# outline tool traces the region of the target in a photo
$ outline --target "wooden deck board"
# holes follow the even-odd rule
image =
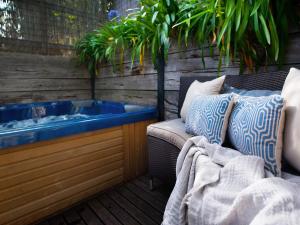
[[[165,201],[156,197],[145,191],[139,187],[132,183],[127,183],[126,186],[128,189],[135,193],[141,198],[156,209],[161,212],[164,212],[165,207],[166,203]]]
[[[93,199],[88,202],[89,205],[92,209],[103,222],[104,224],[121,225],[123,225],[105,208],[97,199]]]
[[[63,215],[67,224],[80,225],[85,225],[85,224],[83,220],[80,216],[75,209],[76,208],[73,208],[63,213]],[[40,223],[39,225],[41,225]]]
[[[144,213],[154,220],[156,223],[160,223],[163,215],[162,213],[156,210],[150,205],[146,202],[141,199],[133,193],[126,188],[125,187],[121,187],[117,189],[118,193],[120,194],[137,207]]]
[[[109,196],[123,208],[128,214],[136,219],[140,224],[149,225],[155,225],[155,223],[151,218],[146,215],[137,207],[130,202],[128,201],[122,196],[118,193],[115,191],[113,190],[109,192]]]
[[[37,224],[38,225],[107,225],[152,225],[161,224],[163,216],[163,212],[165,205],[170,193],[170,191],[159,187],[153,191],[150,191],[147,187],[147,177],[143,176],[125,184],[116,186],[116,187],[100,193],[78,204],[72,208],[66,210],[57,215],[48,218]]]
[[[49,225],[66,225],[66,223],[62,215],[57,215],[59,216],[56,216],[52,218],[48,221]]]
[[[102,203],[110,212],[113,215],[124,225],[139,225],[139,224],[136,220],[126,213],[126,211],[122,208],[115,202],[111,199],[105,194],[103,194],[103,195],[99,197],[99,199]]]
[[[87,204],[83,204],[78,207],[78,211],[77,211],[83,219],[86,224],[89,225],[104,225],[97,215],[89,208]]]
[[[164,188],[163,190],[154,192],[149,190],[149,181],[146,183],[145,183],[138,179],[137,179],[133,181],[133,183],[142,189],[146,192],[151,194],[153,196],[157,198],[163,200],[161,201],[166,202],[168,199],[168,195],[166,194]],[[155,182],[154,182],[155,184],[157,183]]]

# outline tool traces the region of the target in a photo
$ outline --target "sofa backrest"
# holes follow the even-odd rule
[[[263,73],[251,75],[226,75],[225,83],[236,88],[242,89],[253,90],[270,90],[274,91],[279,90],[281,91],[285,80],[287,76],[288,72],[284,71],[279,71],[275,72]],[[180,86],[178,106],[178,115],[180,118],[180,111],[182,107],[187,91],[192,82],[196,80],[203,82],[209,81],[216,78],[216,76],[193,76],[189,77],[180,77]]]
[[[279,71],[277,72],[262,73],[253,75],[227,75],[224,83],[225,83],[236,88],[242,89],[253,90],[264,90],[281,91],[288,73],[287,71]],[[197,80],[201,82],[205,82],[216,78],[216,76],[193,76],[191,77],[181,77],[180,82],[179,98],[178,107],[178,115],[180,118],[180,111],[184,101],[187,91],[189,87],[193,81]],[[284,158],[282,164],[282,170],[296,175],[300,176],[300,172],[296,171]]]

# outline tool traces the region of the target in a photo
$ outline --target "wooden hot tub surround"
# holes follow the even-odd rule
[[[44,141],[1,150],[0,153],[0,224],[30,224],[44,217],[54,213],[98,192],[120,183],[134,178],[146,172],[147,166],[146,137],[146,127],[156,120],[149,120],[91,132],[89,132],[48,141]]]

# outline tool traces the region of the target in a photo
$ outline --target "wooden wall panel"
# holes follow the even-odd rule
[[[148,155],[146,147],[147,146],[146,141],[146,130],[148,125],[155,122],[155,119],[150,121],[144,121],[137,123],[133,124],[123,125],[124,137],[124,151],[125,157],[124,174],[126,181],[134,178],[145,173],[147,169],[148,161]]]
[[[136,62],[132,67],[130,60],[125,61],[123,67],[124,71],[113,70],[111,65],[101,65],[101,75],[97,78],[96,85],[96,94],[97,98],[118,101],[123,101],[141,104],[156,105],[157,75],[149,56],[145,60],[145,65],[142,70]],[[205,49],[204,53],[205,59],[205,67],[203,67],[200,50],[195,48],[181,49],[172,46],[166,67],[165,78],[165,108],[166,119],[177,118],[177,107],[179,84],[180,77],[185,76],[214,76],[218,75],[217,67],[218,65],[218,53],[215,49],[215,56],[210,58],[209,49]],[[298,53],[300,50],[300,34],[299,30],[294,30],[290,35],[290,44],[287,50],[286,61],[280,70],[288,70],[292,66],[300,68],[300,59]],[[224,64],[219,74],[239,75],[239,63],[235,62],[226,67]],[[279,69],[276,65],[271,65],[266,68],[261,68],[261,72],[274,71]],[[249,74],[249,71],[244,72]]]
[[[31,221],[36,221],[53,213],[57,212],[57,209],[62,209],[66,208],[87,197],[92,195],[98,191],[106,189],[122,182],[123,180],[122,174],[120,174],[120,175],[108,180],[103,179],[94,183],[92,187],[86,189],[59,201],[49,204],[47,208],[42,208],[38,210],[32,212],[12,222],[8,223],[8,225],[20,225],[29,224],[33,222]]]
[[[90,90],[82,90],[76,89],[78,90],[67,90],[69,91],[61,90],[49,90],[47,91],[43,90],[37,91],[29,91],[23,92],[25,91],[18,92],[20,91],[2,92],[0,90],[0,104],[15,103],[21,103],[42,102],[46,101],[67,100],[81,100],[89,99],[91,98],[91,94]]]
[[[79,66],[75,59],[65,56],[47,56],[28,54],[0,52],[0,104],[19,102],[32,102],[56,100],[71,99],[90,99],[90,90],[89,77],[87,71],[81,66]]]
[[[132,90],[125,90],[111,89],[109,90],[97,90],[96,94],[96,98],[98,99],[115,101],[128,102],[145,105],[146,104],[151,105],[155,105],[156,103],[156,91]]]
[[[72,196],[77,199],[77,195],[90,189],[94,188],[94,192],[88,191],[87,193],[92,194],[102,190],[101,186],[106,182],[113,180],[115,184],[117,180],[123,180],[124,155],[123,146],[123,131],[121,127],[88,133],[60,139],[22,146],[1,151],[0,158],[0,216],[0,224],[4,224],[12,222],[19,217],[26,217],[36,211],[44,210],[45,207],[48,213],[57,211],[61,208],[52,208],[48,206],[69,198],[68,202],[73,201]],[[37,217],[32,216],[30,222],[33,222]],[[20,224],[24,223],[21,219]],[[93,187],[98,186],[97,189]]]
[[[132,179],[146,172],[147,166],[146,135],[146,127],[155,120],[151,121],[144,121],[106,129],[98,131],[80,134],[49,141],[45,141],[6,149],[0,151],[0,224],[27,224],[35,221],[73,204],[80,200],[123,181]]]

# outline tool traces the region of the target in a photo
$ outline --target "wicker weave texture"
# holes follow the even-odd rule
[[[148,136],[149,167],[149,174],[158,178],[165,182],[170,184],[174,184],[176,179],[175,173],[177,158],[180,151],[177,147],[167,142],[155,137]],[[280,71],[276,72],[262,74],[250,75],[244,75],[240,76],[232,75],[226,76],[225,83],[231,86],[238,88],[252,90],[281,90],[287,75],[287,72]],[[178,113],[179,115],[187,91],[191,83],[196,80],[203,82],[211,80],[217,77],[202,76],[202,77],[196,76],[198,77],[182,77],[180,80],[179,105],[179,109]],[[292,172],[289,168],[286,171]]]
[[[176,179],[176,164],[178,155],[180,151],[177,147],[161,139],[155,137],[149,136],[148,135],[147,142],[148,140],[149,166],[149,174],[152,176],[156,177],[165,182],[169,184],[174,184]]]
[[[241,76],[233,75],[226,75],[225,83],[231,86],[242,89],[253,90],[282,90],[283,85],[287,75],[287,71],[277,71],[279,72],[265,73],[258,74],[252,75],[239,75]],[[203,82],[209,81],[216,78],[216,76],[195,76],[191,77],[181,77],[180,82],[180,89],[179,94],[178,115],[180,115],[180,111],[182,106],[188,89],[192,82],[196,80]]]

